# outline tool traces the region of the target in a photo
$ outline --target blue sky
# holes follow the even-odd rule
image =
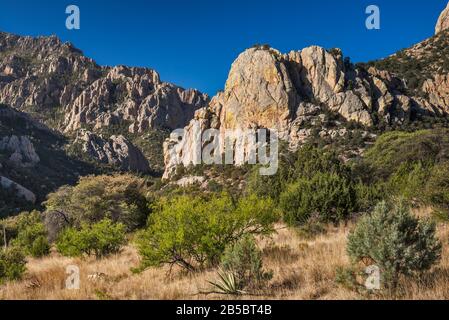
[[[103,65],[115,65],[120,64],[155,68],[161,75],[162,79],[186,87],[193,87],[212,95],[223,87],[231,64],[240,52],[256,43],[267,43],[284,52],[316,44],[327,48],[339,47],[356,62],[381,58],[418,42],[432,35],[439,14],[447,4],[447,0],[290,0],[175,0],[168,1],[144,0],[129,0],[125,1],[111,0],[0,0],[0,30],[23,35],[48,35],[55,34],[65,41],[70,41],[87,55]],[[81,30],[70,31],[65,28],[65,8],[71,4],[79,5],[81,12]],[[365,28],[365,8],[371,4],[379,5],[381,12],[381,30],[370,31]]]

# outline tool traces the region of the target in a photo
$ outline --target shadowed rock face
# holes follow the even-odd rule
[[[88,154],[93,159],[99,162],[112,165],[124,171],[129,171],[146,173],[150,170],[148,162],[140,150],[124,137],[112,135],[109,139],[105,139],[89,131],[81,130],[75,142],[81,144],[83,152]]]
[[[5,177],[1,176],[0,177],[0,187],[3,188],[7,189],[11,188],[15,188],[17,196],[22,198],[27,201],[34,204],[36,201],[36,197],[34,193],[13,181]]]
[[[444,30],[448,29],[449,27],[449,2],[448,5],[445,9],[441,14],[437,22],[437,24],[435,30],[435,34],[437,34]]]

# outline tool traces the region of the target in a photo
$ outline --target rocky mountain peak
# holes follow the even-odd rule
[[[435,29],[435,34],[437,34],[444,30],[449,29],[449,2],[448,5],[443,11],[440,15]]]
[[[262,46],[257,45],[241,53],[231,67],[224,91],[213,98],[209,106],[196,112],[195,118],[185,129],[182,144],[186,147],[177,151],[171,148],[178,142],[169,140],[165,143],[166,179],[173,171],[175,166],[181,164],[189,166],[194,158],[192,151],[199,135],[207,128],[218,129],[223,137],[225,129],[244,129],[266,128],[277,131],[280,138],[288,142],[293,149],[298,147],[312,135],[312,126],[320,130],[320,135],[336,137],[340,136],[341,129],[337,131],[318,125],[328,112],[336,114],[344,121],[352,121],[368,128],[381,121],[391,124],[400,124],[410,120],[418,114],[429,114],[442,109],[425,100],[407,95],[407,84],[387,71],[381,71],[373,67],[354,66],[338,49],[327,50],[316,45],[285,54],[266,45]]]
[[[112,67],[101,67],[92,60],[82,55],[82,52],[69,43],[63,43],[56,37],[23,37],[0,32],[0,102],[21,110],[29,112],[38,109],[37,116],[43,113],[54,113],[51,109],[62,108],[65,116],[60,123],[60,129],[69,132],[77,130],[83,126],[98,129],[112,124],[129,127],[129,132],[140,133],[149,129],[169,128],[173,129],[185,126],[192,118],[195,111],[208,103],[209,97],[196,90],[187,90],[161,80],[157,72],[147,68],[138,68],[122,66]]]

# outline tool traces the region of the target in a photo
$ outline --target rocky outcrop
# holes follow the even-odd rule
[[[112,125],[119,125],[123,123],[128,123],[130,133],[140,133],[151,128],[164,128],[175,129],[184,127],[193,117],[195,111],[208,103],[208,97],[195,90],[185,90],[168,83],[161,82],[159,74],[152,70],[148,69],[119,66],[109,70],[107,74],[90,85],[66,108],[69,112],[66,118],[66,131],[78,130],[82,125],[87,124],[92,126],[96,129]]]
[[[6,33],[0,32],[0,102],[7,104],[17,109],[26,110],[30,108],[49,108],[66,105],[78,95],[84,87],[102,75],[103,69],[92,60],[83,56],[81,52],[68,43],[63,43],[56,37],[41,37],[35,38],[18,36]]]
[[[34,193],[20,185],[11,180],[5,177],[1,176],[0,177],[0,187],[5,189],[9,189],[14,188],[17,196],[22,198],[27,201],[34,204],[36,201],[36,197]]]
[[[449,113],[449,75],[436,75],[434,79],[430,79],[426,80],[423,86],[423,91],[428,95],[428,99],[430,103],[437,106],[441,106],[445,112]]]
[[[0,32],[0,103],[5,103],[17,109],[36,112],[36,116],[54,108],[63,108],[64,117],[60,121],[58,130],[73,131],[87,125],[96,129],[114,124],[129,127],[129,131],[139,133],[149,129],[167,128],[172,129],[184,127],[192,118],[195,111],[207,105],[209,98],[196,90],[186,90],[172,84],[161,81],[159,75],[154,70],[143,68],[131,68],[120,66],[112,68],[98,66],[93,60],[83,56],[82,52],[68,43],[62,43],[57,37],[22,37]]]
[[[224,91],[213,98],[209,106],[197,112],[193,121],[186,127],[180,144],[177,137],[166,142],[164,148],[166,167],[165,178],[169,177],[175,166],[182,164],[186,166],[195,162],[195,152],[198,148],[199,137],[205,129],[211,128],[220,130],[220,137],[228,130],[266,128],[277,131],[280,138],[289,142],[291,147],[298,147],[310,133],[305,124],[319,121],[319,117],[327,110],[335,112],[347,121],[355,121],[370,128],[374,123],[372,114],[376,113],[388,122],[400,123],[409,118],[414,108],[420,108],[413,100],[403,95],[404,83],[387,72],[382,72],[372,68],[367,70],[356,68],[343,58],[341,51],[337,49],[328,51],[315,45],[300,51],[293,51],[288,54],[283,54],[274,49],[266,47],[257,47],[249,49],[242,53],[232,65]],[[221,150],[225,139],[220,139]],[[329,135],[340,136],[339,131]]]
[[[19,136],[13,135],[0,138],[0,152],[8,152],[10,155],[8,160],[16,166],[33,166],[38,163],[40,159],[36,152],[34,147],[28,137],[24,136]]]
[[[129,141],[123,136],[111,136],[108,140],[91,132],[82,129],[78,134],[75,144],[81,145],[83,152],[87,154],[93,159],[100,162],[114,166],[121,170],[145,173],[150,170],[148,162],[140,150],[138,149]]]
[[[435,34],[437,34],[444,30],[449,29],[449,3],[448,5],[440,15],[436,25],[435,32]]]

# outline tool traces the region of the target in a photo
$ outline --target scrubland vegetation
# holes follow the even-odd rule
[[[274,177],[260,176],[256,167],[245,173],[245,183],[237,192],[235,187],[211,185],[200,192],[197,186],[184,188],[164,185],[159,182],[131,175],[93,176],[82,178],[76,186],[66,186],[49,195],[42,212],[27,212],[0,221],[0,244],[5,247],[0,254],[0,299],[196,299],[200,298],[301,299],[449,299],[449,233],[447,226],[449,219],[449,143],[447,130],[436,129],[411,132],[387,132],[359,159],[344,162],[333,149],[307,145],[295,153],[282,151],[280,169]],[[76,264],[81,270],[81,290],[65,289],[65,267]],[[381,290],[367,290],[365,268],[373,265],[380,269]]]

